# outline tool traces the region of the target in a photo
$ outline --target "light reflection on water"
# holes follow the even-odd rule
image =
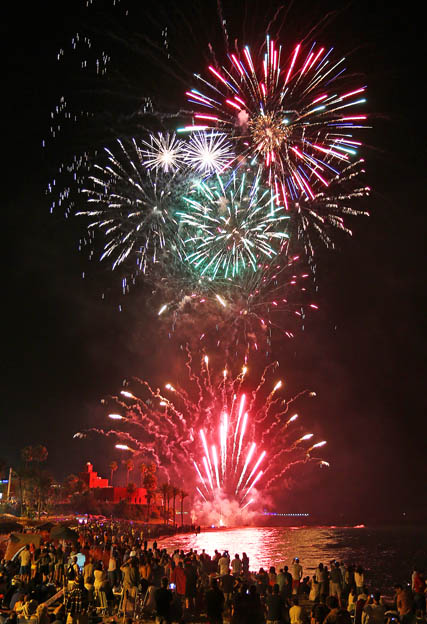
[[[171,550],[178,548],[186,550],[192,548],[200,551],[204,549],[212,556],[215,549],[221,551],[228,550],[232,556],[246,552],[249,558],[251,570],[258,570],[260,566],[268,569],[271,565],[278,567],[290,564],[294,557],[299,557],[304,569],[304,575],[312,575],[319,562],[328,564],[332,559],[362,565],[367,572],[367,582],[372,587],[389,591],[395,582],[408,582],[415,563],[421,564],[427,562],[427,548],[426,529],[421,527],[354,528],[350,527],[245,527],[202,532],[198,535],[190,534],[179,535],[159,541],[159,547]]]

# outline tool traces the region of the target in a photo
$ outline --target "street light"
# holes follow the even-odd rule
[[[121,420],[125,418],[122,415],[118,414],[110,414],[107,416],[111,419],[116,420]]]

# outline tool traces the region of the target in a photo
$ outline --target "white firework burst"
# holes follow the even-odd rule
[[[214,131],[212,132],[204,132],[194,133],[189,140],[185,147],[185,157],[188,164],[199,173],[220,173],[228,167],[234,161],[234,153],[231,144],[227,139],[226,135]]]
[[[121,140],[117,140],[117,148],[113,151],[105,148],[105,155],[93,168],[94,175],[88,176],[87,182],[88,186],[81,191],[87,196],[88,208],[75,214],[90,217],[89,231],[100,231],[104,239],[104,248],[99,260],[110,259],[113,270],[129,259],[134,273],[146,273],[148,269],[159,261],[159,257],[165,248],[170,249],[179,242],[174,212],[178,194],[182,191],[181,184],[177,179],[178,173],[165,174],[162,170],[153,172],[147,171],[142,161],[141,150],[135,139],[125,144]]]
[[[158,133],[158,136],[150,135],[150,140],[141,142],[146,148],[141,150],[144,166],[151,170],[153,169],[157,170],[160,169],[166,173],[173,172],[182,168],[185,162],[185,155],[184,142],[178,139],[175,134],[167,134]]]

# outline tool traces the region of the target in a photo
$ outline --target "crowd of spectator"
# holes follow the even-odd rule
[[[167,552],[149,539],[147,533],[130,524],[93,522],[79,527],[78,539],[68,542],[47,542],[39,547],[26,545],[13,561],[3,561],[0,566],[1,624],[84,624],[88,622],[115,621],[120,617],[126,622],[155,620],[159,624],[194,622],[249,624],[412,624],[425,622],[426,583],[422,570],[414,570],[409,586],[395,586],[395,596],[385,602],[377,591],[368,591],[364,570],[357,566],[336,561],[318,565],[312,576],[305,576],[301,562],[296,558],[286,566],[252,571],[247,553],[230,555],[227,551],[210,554],[197,550]]]

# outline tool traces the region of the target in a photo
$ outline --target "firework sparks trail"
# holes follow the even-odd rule
[[[266,451],[263,451],[251,471],[245,483],[244,484],[243,488],[245,488],[251,479],[262,462],[266,455]]]
[[[287,434],[289,442],[273,429],[270,434],[262,436],[263,432],[279,420],[281,426],[290,427],[289,418],[285,420],[286,409],[282,409],[283,402],[267,401],[267,397],[283,391],[283,384],[273,379],[269,390],[271,366],[267,367],[256,385],[257,395],[251,389],[252,384],[246,363],[235,378],[228,370],[225,376],[222,369],[218,375],[213,367],[209,379],[206,372],[206,361],[203,355],[197,368],[192,357],[187,388],[167,383],[166,388],[172,397],[166,400],[159,389],[154,389],[145,381],[133,378],[126,382],[126,390],[103,401],[109,413],[114,404],[114,413],[123,417],[117,421],[124,430],[93,429],[78,435],[86,435],[91,432],[114,438],[136,456],[153,458],[159,469],[166,470],[169,478],[185,478],[199,488],[203,500],[214,500],[219,492],[242,505],[249,493],[260,482],[282,473],[294,462],[321,461],[311,457],[311,453],[325,444],[325,440],[309,444],[314,434],[302,432],[299,427]],[[267,452],[256,444],[263,436],[270,460],[265,462]],[[247,397],[251,395],[251,406],[248,405]]]
[[[205,455],[203,458],[204,468],[205,466],[205,471],[208,477],[209,482],[211,487],[212,492],[214,489],[212,478],[211,469],[210,471],[206,457]]]
[[[324,461],[319,458],[312,458],[307,454],[304,458],[293,461],[289,463],[281,470],[271,477],[267,482],[265,486],[267,489],[273,485],[275,481],[279,480],[289,471],[293,469],[297,466],[300,466],[306,464],[310,461],[316,463],[320,467],[329,467],[329,463]]]
[[[207,489],[206,483],[202,475],[196,462],[194,461],[193,460],[193,464],[200,479],[207,491],[209,492],[208,487]]]
[[[259,481],[263,474],[263,471],[260,471],[252,483],[248,488],[244,494],[242,499],[241,502],[245,499],[248,494],[253,488],[258,481]]]
[[[238,448],[237,452],[236,465],[236,472],[239,463],[242,446],[244,435],[245,434],[248,417],[247,411],[244,415],[242,424],[240,432],[240,436]]]
[[[248,453],[242,470],[236,487],[236,494],[238,493],[239,489],[251,459],[256,447],[256,443],[253,442]]]
[[[255,499],[253,498],[251,498],[248,502],[244,504],[241,508],[242,511],[247,508],[250,504],[254,502]]]
[[[285,406],[283,410],[275,412],[273,416],[274,419],[270,426],[264,430],[262,435],[261,442],[262,445],[264,441],[264,437],[268,437],[272,433],[274,428],[283,426],[283,417],[288,413],[289,409],[294,401],[303,396],[307,394],[310,396],[315,396],[315,394],[307,390],[303,390],[289,400],[288,401],[284,401],[281,403]],[[294,414],[288,419],[282,429],[284,433],[290,424],[298,418],[298,414]]]
[[[200,489],[196,486],[196,490],[198,493],[202,498],[206,503],[207,501],[207,500],[205,496]]]
[[[213,463],[214,463],[216,481],[218,489],[221,487],[220,482],[218,467],[218,460],[217,453],[215,445],[213,445],[212,448]]]
[[[223,479],[226,471],[227,455],[227,446],[228,424],[228,416],[225,411],[222,416],[222,421],[220,425],[220,437],[221,459],[221,467],[222,477]]]
[[[242,415],[244,412],[244,408],[246,400],[246,395],[242,394],[239,405],[237,423],[235,429],[235,431],[233,441],[232,460],[233,462],[235,452],[237,436],[238,435],[239,427]]]
[[[212,474],[212,465],[210,459],[209,452],[206,439],[205,434],[203,430],[200,430],[200,435],[205,453],[205,459],[206,457],[207,464],[209,467],[209,474]]]

